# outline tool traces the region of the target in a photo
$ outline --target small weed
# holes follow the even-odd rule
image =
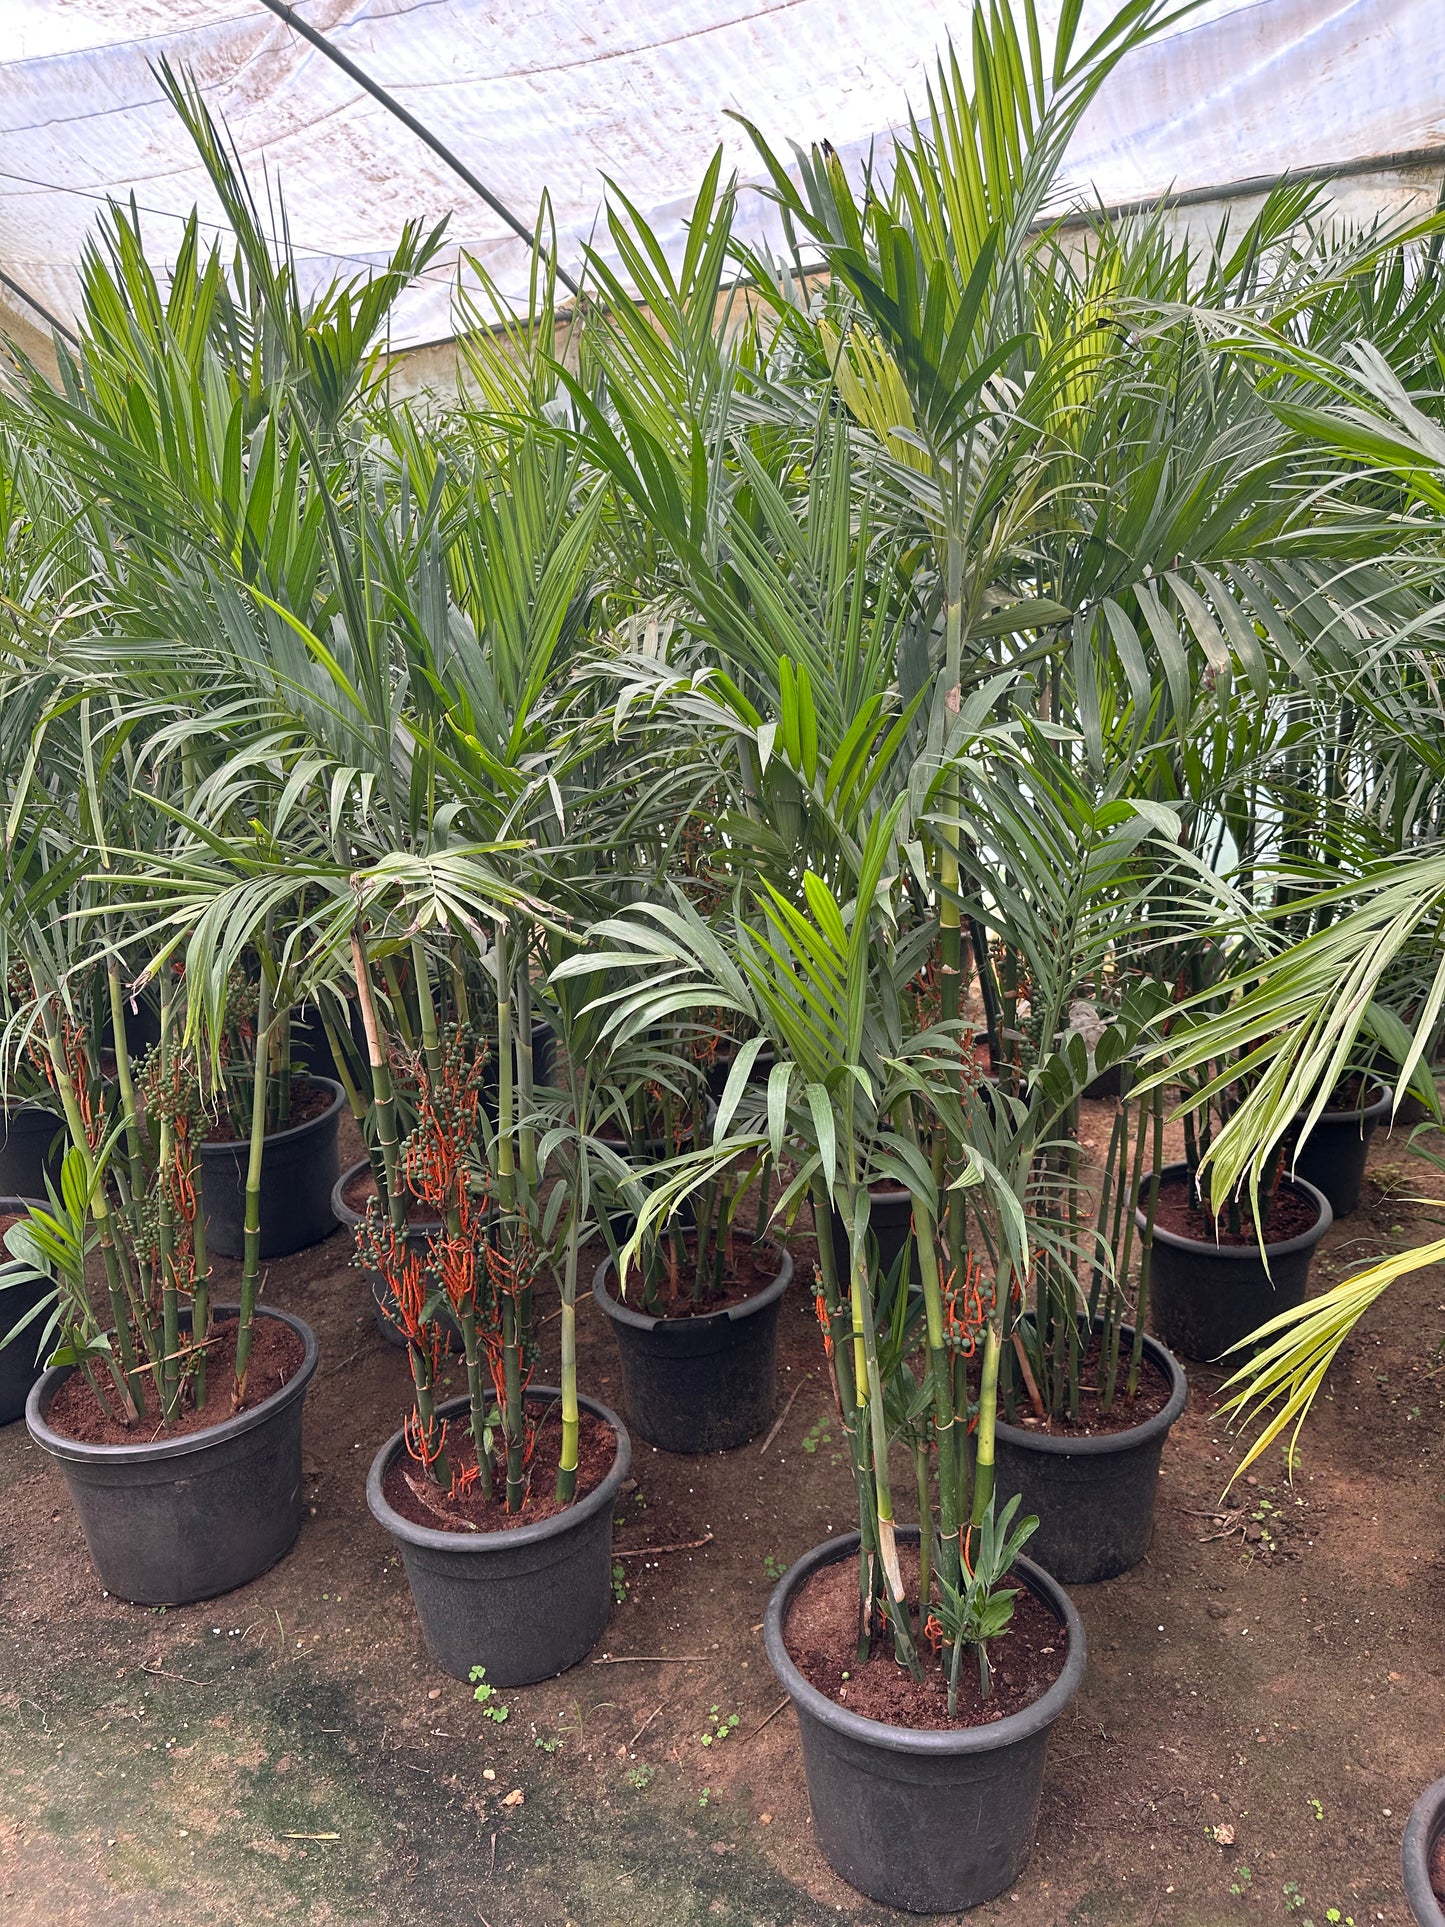
[[[802,1449],[809,1455],[815,1454],[821,1446],[831,1446],[833,1442],[829,1419],[825,1417],[816,1422],[802,1440]]]
[[[1301,1910],[1305,1904],[1304,1896],[1297,1882],[1288,1881],[1283,1884],[1286,1912],[1295,1912]]]
[[[1236,1876],[1230,1887],[1231,1895],[1242,1896],[1250,1892],[1253,1884],[1253,1874],[1251,1868],[1247,1865],[1241,1864],[1236,1871]]]
[[[625,1777],[629,1785],[640,1791],[646,1789],[655,1776],[657,1769],[651,1764],[643,1763],[629,1769]]]
[[[621,1563],[615,1563],[611,1571],[611,1585],[614,1602],[619,1605],[626,1602],[628,1594],[625,1569]]]
[[[496,1688],[486,1681],[485,1667],[478,1665],[471,1668],[468,1678],[474,1687],[474,1700],[481,1706],[484,1717],[497,1723],[505,1722],[509,1716],[509,1709],[505,1704],[495,1703]]]
[[[764,1556],[763,1565],[765,1577],[771,1582],[776,1582],[782,1577],[786,1569],[782,1561],[777,1555],[770,1553]]]
[[[561,1743],[560,1739],[555,1737],[545,1737],[536,1735],[533,1742],[536,1749],[549,1756],[556,1753],[560,1747]]]
[[[706,1809],[710,1803],[711,1793],[711,1789],[705,1786],[701,1791],[697,1804],[699,1810]]]
[[[710,1710],[707,1728],[700,1736],[700,1742],[704,1747],[708,1747],[727,1738],[740,1725],[740,1715],[735,1712],[722,1716],[718,1706],[714,1705]]]
[[[1324,1818],[1324,1811],[1322,1803],[1318,1798],[1311,1796],[1308,1801],[1316,1820],[1322,1822]]]

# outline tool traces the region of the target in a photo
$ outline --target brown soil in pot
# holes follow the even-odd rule
[[[528,1492],[520,1512],[508,1514],[500,1471],[494,1498],[484,1498],[476,1492],[455,1500],[439,1489],[409,1453],[402,1452],[383,1477],[383,1494],[394,1510],[414,1524],[436,1530],[498,1532],[538,1523],[569,1509],[554,1498],[554,1486],[561,1446],[560,1404],[554,1404],[537,1423],[532,1454],[527,1468]],[[583,1409],[580,1414],[576,1498],[582,1499],[604,1481],[615,1459],[616,1438],[609,1424]],[[448,1421],[447,1450],[455,1474],[462,1474],[476,1462],[464,1413]]]
[[[1240,1231],[1230,1231],[1226,1215],[1214,1221],[1196,1200],[1186,1176],[1170,1176],[1160,1186],[1155,1226],[1196,1242],[1236,1248],[1257,1245],[1259,1241],[1246,1199],[1240,1202]],[[1265,1225],[1264,1242],[1275,1246],[1311,1230],[1319,1220],[1319,1206],[1308,1194],[1288,1181],[1281,1184],[1272,1202]]]
[[[947,1679],[940,1662],[926,1659],[924,1680],[915,1682],[896,1662],[887,1636],[875,1640],[873,1652],[860,1668],[857,1662],[859,1588],[856,1558],[847,1558],[816,1571],[793,1598],[784,1632],[788,1652],[811,1685],[841,1706],[868,1719],[918,1730],[944,1730],[988,1725],[1025,1708],[1043,1695],[1061,1674],[1067,1657],[1068,1631],[1020,1582],[1009,1629],[989,1646],[993,1686],[987,1701],[980,1695],[977,1659],[966,1652],[960,1674],[956,1720],[947,1718]],[[906,1594],[916,1596],[919,1564],[916,1548],[904,1547],[900,1553]]]
[[[268,1137],[297,1128],[323,1115],[334,1101],[334,1093],[324,1085],[307,1078],[295,1078],[292,1085],[289,1122],[266,1133]],[[207,1119],[203,1127],[205,1144],[248,1142],[250,1129],[237,1134],[228,1111],[223,1108],[216,1117]]]
[[[1375,1103],[1386,1094],[1385,1087],[1372,1077],[1362,1099],[1362,1078],[1357,1075],[1346,1080],[1331,1093],[1324,1108],[1324,1115],[1333,1116],[1361,1112]]]
[[[100,1408],[88,1384],[79,1372],[72,1373],[53,1398],[46,1417],[52,1429],[64,1437],[89,1444],[131,1445],[189,1436],[224,1422],[232,1416],[231,1389],[235,1367],[237,1327],[234,1317],[218,1321],[207,1354],[208,1401],[203,1409],[185,1408],[178,1422],[169,1428],[162,1424],[151,1373],[142,1373],[146,1402],[140,1421],[129,1428],[106,1415]],[[306,1354],[302,1337],[282,1320],[257,1316],[254,1325],[246,1395],[240,1410],[249,1410],[281,1389],[299,1370]],[[108,1392],[111,1380],[97,1362],[97,1379]]]
[[[623,1301],[631,1309],[670,1321],[717,1314],[762,1292],[776,1280],[782,1262],[779,1248],[768,1241],[756,1246],[742,1236],[734,1238],[732,1262],[726,1266],[721,1288],[694,1302],[692,1295],[696,1258],[696,1238],[690,1236],[686,1241],[686,1265],[679,1274],[676,1301],[669,1301],[667,1278],[662,1280],[656,1305],[645,1305],[641,1278],[636,1268],[629,1271],[627,1292]],[[614,1276],[613,1295],[617,1296]]]
[[[342,1199],[349,1208],[363,1218],[378,1194],[374,1176],[369,1166],[353,1177],[343,1188]],[[406,1193],[406,1221],[408,1225],[420,1228],[433,1228],[441,1223],[435,1206]]]
[[[3,1246],[3,1240],[5,1235],[12,1227],[25,1221],[29,1213],[0,1213],[0,1246]],[[4,1258],[0,1256],[0,1262],[4,1262]]]
[[[1108,1412],[1101,1411],[1102,1345],[1097,1335],[1093,1337],[1081,1363],[1080,1419],[1073,1421],[1066,1413],[1041,1420],[1036,1417],[1024,1385],[1019,1384],[1014,1416],[1009,1422],[1018,1428],[1050,1436],[1077,1437],[1119,1434],[1141,1425],[1164,1409],[1173,1389],[1166,1373],[1144,1354],[1138,1390],[1132,1399],[1125,1392],[1130,1359],[1128,1342],[1122,1346],[1114,1401]],[[1000,1403],[999,1418],[1006,1416]]]

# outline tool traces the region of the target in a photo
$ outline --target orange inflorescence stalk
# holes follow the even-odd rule
[[[953,1357],[971,1358],[976,1351],[978,1340],[988,1316],[994,1307],[995,1291],[991,1288],[987,1306],[984,1301],[982,1268],[970,1254],[966,1259],[962,1284],[958,1282],[956,1269],[950,1272],[943,1286],[945,1343]]]

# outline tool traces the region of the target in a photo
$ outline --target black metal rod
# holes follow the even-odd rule
[[[286,0],[260,0],[263,5],[317,49],[420,139],[530,247],[536,247],[536,236],[445,144],[386,90],[361,69],[330,40],[304,20]],[[575,296],[579,291],[576,282],[558,265],[555,269],[557,279]]]
[[[60,334],[74,346],[80,346],[78,336],[55,316],[17,281],[0,269],[0,283],[21,299],[47,322],[51,328]]]

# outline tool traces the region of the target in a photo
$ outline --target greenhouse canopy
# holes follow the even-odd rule
[[[621,189],[670,248],[680,247],[694,187],[718,144],[746,183],[758,174],[746,133],[729,114],[746,114],[774,144],[828,139],[855,168],[886,148],[890,129],[924,106],[928,70],[967,16],[945,0],[670,0],[626,8],[611,1],[309,0],[297,11],[447,144],[529,230],[548,195],[563,265],[575,267],[597,224],[606,180]],[[379,264],[406,218],[450,216],[449,247],[396,310],[393,346],[447,338],[459,251],[475,255],[510,298],[526,293],[530,249],[406,127],[257,0],[0,0],[0,299],[13,316],[73,320],[82,244],[108,196],[135,197],[152,252],[163,257],[193,204],[214,221],[219,210],[183,128],[163,98],[152,67],[162,56],[193,73],[253,175],[283,184],[295,253],[317,285]],[[1425,161],[1445,146],[1445,44],[1438,0],[1207,0],[1117,71],[1083,124],[1065,170],[1072,193],[1116,206],[1173,192],[1194,195],[1295,170]],[[768,202],[745,192],[739,231],[770,239]],[[1084,23],[1111,10],[1090,0]],[[1043,0],[1047,27],[1059,0]]]

